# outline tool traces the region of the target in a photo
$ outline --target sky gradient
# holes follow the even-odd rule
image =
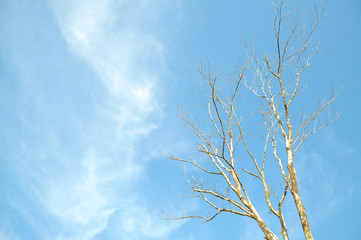
[[[137,0],[34,0],[2,0],[0,4],[0,234],[0,240],[34,239],[38,240],[99,239],[142,240],[155,239],[168,240],[262,239],[263,235],[251,220],[225,214],[204,225],[199,220],[165,221],[158,212],[165,209],[176,215],[186,211],[194,213],[208,212],[208,208],[196,200],[179,198],[169,193],[169,188],[184,194],[187,184],[183,174],[183,165],[166,159],[162,154],[164,149],[179,156],[191,156],[195,140],[184,125],[176,116],[180,107],[202,122],[206,115],[204,94],[206,90],[194,68],[201,61],[210,64],[224,73],[233,73],[235,68],[246,61],[240,41],[254,42],[258,53],[270,52],[274,8],[269,1]],[[340,119],[307,141],[300,151],[296,165],[301,189],[315,239],[359,239],[361,235],[359,216],[361,212],[361,128],[359,124],[361,116],[361,78],[359,72],[361,68],[361,3],[356,0],[336,1],[324,0],[327,17],[323,18],[314,36],[323,51],[312,59],[312,65],[306,74],[307,88],[298,110],[313,110],[318,101],[329,95],[332,83],[336,88],[344,88],[335,103],[335,108],[342,111]],[[303,239],[296,213],[290,208],[288,225],[292,239]],[[301,9],[314,7],[312,1],[291,1],[298,3]],[[266,210],[264,220],[273,222]]]

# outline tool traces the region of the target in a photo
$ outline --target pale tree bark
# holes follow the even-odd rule
[[[313,44],[311,38],[324,12],[317,14],[320,7],[315,8],[313,24],[301,25],[305,14],[293,18],[293,22],[287,32],[283,35],[283,24],[295,14],[294,10],[284,13],[286,5],[282,2],[276,6],[276,12],[273,24],[275,49],[276,53],[272,55],[264,54],[262,58],[257,57],[254,49],[245,48],[249,61],[245,67],[241,67],[238,75],[229,89],[223,91],[219,83],[224,83],[218,73],[202,66],[198,70],[201,76],[209,87],[210,91],[207,109],[210,122],[214,130],[214,134],[208,134],[194,123],[186,114],[181,113],[180,118],[184,121],[200,142],[197,150],[207,158],[207,162],[198,161],[191,158],[182,158],[174,156],[165,152],[166,156],[171,159],[193,165],[206,175],[215,180],[214,185],[202,180],[198,180],[193,175],[189,179],[185,171],[185,175],[194,197],[199,198],[216,211],[210,216],[187,215],[180,217],[166,217],[171,219],[200,218],[207,222],[212,220],[222,212],[228,212],[253,219],[258,225],[264,234],[264,238],[271,240],[279,239],[278,234],[284,239],[288,240],[289,236],[284,215],[283,204],[287,196],[292,198],[297,210],[305,238],[309,240],[313,238],[306,210],[300,195],[294,163],[296,153],[308,136],[317,132],[338,118],[339,114],[330,107],[338,94],[333,91],[330,98],[321,102],[315,111],[308,114],[301,115],[301,120],[297,121],[296,111],[292,108],[295,98],[301,94],[303,89],[302,73],[311,66],[310,60],[312,56],[318,52],[318,46]],[[249,147],[249,140],[245,132],[238,105],[239,93],[242,87],[260,100],[261,111],[258,112],[263,120],[264,126],[264,134],[262,138],[262,154],[256,153]],[[252,202],[253,197],[248,192],[246,186],[246,176],[256,179],[260,184],[266,205],[272,215],[278,219],[280,230],[275,233],[269,228]],[[266,164],[269,160],[278,165],[279,172],[274,174],[280,176],[283,180],[279,198],[274,197],[271,186],[266,177]],[[242,166],[242,162],[238,161],[240,157],[248,159],[253,166],[253,170],[247,169]],[[249,78],[246,72],[252,69],[253,77]]]

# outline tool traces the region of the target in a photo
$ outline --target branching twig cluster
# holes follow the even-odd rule
[[[333,93],[329,99],[321,102],[316,110],[308,115],[304,114],[300,122],[296,121],[291,111],[295,97],[301,94],[302,73],[311,66],[310,58],[319,52],[318,45],[311,47],[313,34],[323,14],[316,15],[313,25],[301,25],[305,13],[300,15],[290,29],[286,38],[283,37],[283,23],[294,13],[294,9],[284,14],[285,6],[283,2],[278,5],[273,25],[276,49],[276,53],[273,57],[266,54],[261,58],[257,57],[254,49],[246,49],[250,64],[254,72],[254,77],[250,82],[245,73],[249,70],[248,66],[241,68],[230,93],[224,95],[218,87],[218,75],[207,69],[199,68],[199,73],[210,89],[209,101],[207,107],[209,117],[216,135],[208,135],[184,114],[180,114],[180,118],[185,122],[201,143],[198,150],[201,154],[205,155],[211,164],[207,166],[193,159],[184,159],[165,153],[168,158],[190,164],[207,174],[217,177],[222,180],[227,190],[222,192],[216,188],[216,185],[210,186],[192,176],[186,179],[194,196],[201,199],[214,209],[215,213],[209,216],[185,216],[177,218],[201,218],[206,222],[210,221],[223,212],[228,212],[254,219],[264,233],[266,239],[278,239],[275,233],[270,230],[252,203],[250,195],[247,191],[242,175],[248,175],[257,179],[263,188],[265,201],[271,213],[279,219],[283,239],[289,239],[286,223],[282,209],[283,204],[288,192],[290,192],[298,211],[301,222],[306,239],[313,239],[305,210],[299,193],[295,169],[293,165],[296,153],[309,135],[316,133],[338,118],[340,114],[329,108],[339,93]],[[239,110],[236,104],[236,100],[242,86],[259,98],[264,107],[260,113],[264,122],[265,135],[262,139],[263,151],[262,158],[254,154],[250,147],[242,125],[242,120],[238,114]],[[276,161],[283,179],[281,197],[277,201],[271,200],[272,192],[266,178],[266,161]],[[237,148],[241,148],[255,168],[254,172],[244,168],[236,159]],[[327,109],[329,110],[325,121],[321,122],[319,118]],[[271,155],[266,154],[271,149]],[[288,156],[285,160],[283,156]]]

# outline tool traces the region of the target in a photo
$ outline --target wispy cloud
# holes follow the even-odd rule
[[[69,237],[60,233],[57,239],[67,239],[71,238],[84,239],[90,239],[96,234],[102,231],[106,226],[107,221],[114,210],[114,206],[112,206],[109,197],[104,188],[107,180],[106,176],[100,174],[97,170],[97,166],[99,159],[96,160],[93,155],[87,155],[82,163],[83,169],[78,173],[80,177],[67,180],[63,178],[67,176],[58,176],[60,177],[47,183],[46,188],[41,198],[44,205],[51,215],[58,219],[67,231],[71,233]],[[67,226],[77,226],[73,229]]]
[[[137,184],[145,170],[142,149],[137,146],[138,141],[146,137],[157,128],[162,110],[158,103],[157,93],[164,67],[165,47],[157,32],[159,17],[167,4],[161,0],[155,4],[148,1],[102,0],[86,1],[55,1],[53,5],[61,33],[73,57],[85,62],[101,83],[102,91],[89,98],[94,100],[90,105],[94,108],[88,121],[72,112],[70,118],[81,118],[81,127],[77,124],[72,126],[73,122],[62,123],[68,118],[60,119],[45,126],[41,137],[45,139],[39,142],[35,148],[28,144],[28,139],[24,140],[22,153],[29,156],[17,158],[19,172],[27,173],[22,178],[29,198],[36,198],[36,205],[42,207],[46,217],[51,219],[58,232],[40,231],[43,239],[93,239],[104,232],[114,231],[117,239],[163,238],[183,223],[166,222],[143,202],[139,201]],[[34,93],[39,108],[35,114],[43,114],[50,109],[45,100],[39,93]],[[63,137],[64,132],[78,132],[77,141],[72,146]],[[12,198],[14,208],[21,209],[21,199]],[[33,120],[29,120],[24,112],[24,123],[31,126]],[[24,209],[24,217],[31,221],[32,214],[26,214]],[[117,224],[109,224],[110,219],[118,219]],[[79,79],[86,87],[87,79]],[[72,103],[77,107],[82,108],[76,101]],[[6,238],[1,232],[1,237]]]
[[[9,221],[3,219],[0,223],[0,240],[18,240],[20,239],[18,235],[14,232]]]

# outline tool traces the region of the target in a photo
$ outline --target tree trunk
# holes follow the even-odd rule
[[[291,182],[291,193],[293,196],[294,201],[299,214],[299,215],[304,233],[306,240],[313,240],[313,238],[309,223],[307,217],[306,213],[305,208],[300,197],[298,187],[295,168],[294,170],[293,166],[293,162],[287,166],[290,174]]]
[[[253,217],[256,221],[263,232],[264,232],[265,236],[264,238],[268,240],[279,240],[275,234],[269,229],[260,216],[257,211],[251,203],[250,205],[250,209],[253,214]]]

